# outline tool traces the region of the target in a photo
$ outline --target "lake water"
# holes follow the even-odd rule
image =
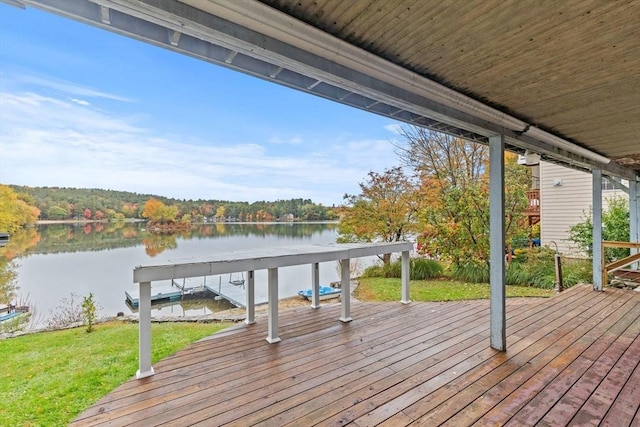
[[[255,248],[285,246],[300,244],[323,244],[334,243],[337,237],[336,224],[332,223],[224,224],[201,225],[188,232],[168,235],[159,235],[146,232],[146,223],[109,223],[105,224],[55,224],[41,225],[12,236],[10,244],[0,250],[0,256],[12,258],[17,265],[15,269],[18,294],[22,300],[27,299],[36,309],[38,322],[41,326],[54,311],[64,306],[62,298],[70,299],[72,293],[80,298],[91,293],[101,308],[100,316],[112,316],[119,312],[130,314],[136,311],[125,304],[125,291],[137,294],[138,286],[132,282],[133,268],[138,265],[175,262],[194,257],[205,257],[210,254]],[[153,315],[170,315],[177,316],[207,314],[233,307],[228,302],[211,299],[191,300],[153,309]],[[311,274],[309,266],[298,266],[279,269],[279,296],[284,298],[296,295],[298,290],[310,287]],[[336,262],[320,264],[320,279],[323,286],[339,278]],[[256,271],[256,300],[267,300],[267,271]],[[208,284],[228,283],[230,279],[238,279],[239,275],[206,278]],[[171,287],[170,283],[153,284],[153,294]],[[205,278],[195,278],[186,280],[187,285],[195,286],[201,284]]]

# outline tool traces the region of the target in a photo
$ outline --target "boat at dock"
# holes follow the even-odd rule
[[[340,297],[341,289],[328,286],[319,286],[319,296],[320,300],[325,300]],[[307,299],[311,301],[313,294],[313,289],[307,289],[298,291],[298,295]]]
[[[13,305],[4,306],[0,306],[0,322],[4,322],[9,320],[29,313],[29,307],[25,306],[21,306],[17,307]]]

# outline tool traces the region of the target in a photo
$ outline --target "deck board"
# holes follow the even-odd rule
[[[326,304],[320,309],[301,308],[280,313],[280,343],[270,345],[265,341],[267,321],[261,317],[255,325],[240,325],[196,343],[155,364],[155,376],[128,381],[89,408],[74,421],[74,426],[235,425],[295,426],[306,425],[400,426],[405,425],[598,425],[626,426],[640,422],[640,293],[613,289],[595,293],[589,286],[577,286],[551,299],[507,299],[507,352],[500,352],[489,348],[489,302],[484,300],[447,303],[352,303],[352,323],[339,322],[340,304]]]

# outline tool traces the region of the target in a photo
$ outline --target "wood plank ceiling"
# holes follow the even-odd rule
[[[266,4],[363,49],[584,147],[613,159],[640,172],[640,1],[598,1],[576,0],[557,1],[415,0],[361,0],[357,1],[327,0],[306,1],[294,0],[259,0]]]

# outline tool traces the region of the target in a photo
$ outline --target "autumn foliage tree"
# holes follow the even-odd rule
[[[488,150],[486,146],[416,127],[408,127],[401,132],[405,140],[398,146],[400,158],[406,166],[411,167],[420,180],[419,190],[416,194],[423,202],[424,207],[418,215],[422,228],[420,243],[422,250],[432,256],[449,260],[455,267],[471,263],[488,265],[489,255],[489,207]],[[505,155],[505,201],[507,242],[518,235],[526,235],[527,231],[519,225],[524,222],[520,220],[528,202],[526,194],[530,179],[527,168],[517,165],[516,156],[510,153]]]
[[[175,206],[168,206],[159,200],[151,197],[145,204],[142,214],[142,218],[148,218],[151,224],[167,224],[174,223],[178,214],[178,208]]]
[[[8,186],[0,184],[0,231],[7,231],[13,233],[24,226],[35,222],[40,214],[39,210],[24,200],[29,198],[15,192]]]
[[[359,184],[362,192],[358,195],[344,195],[345,204],[341,209],[341,217],[338,229],[340,242],[371,242],[378,241],[391,242],[405,240],[408,233],[414,233],[417,229],[416,215],[418,211],[419,200],[414,195],[416,188],[409,178],[405,175],[400,167],[395,167],[380,174],[373,171],[369,172],[367,181]],[[390,263],[390,254],[385,254],[382,259],[385,264]]]

